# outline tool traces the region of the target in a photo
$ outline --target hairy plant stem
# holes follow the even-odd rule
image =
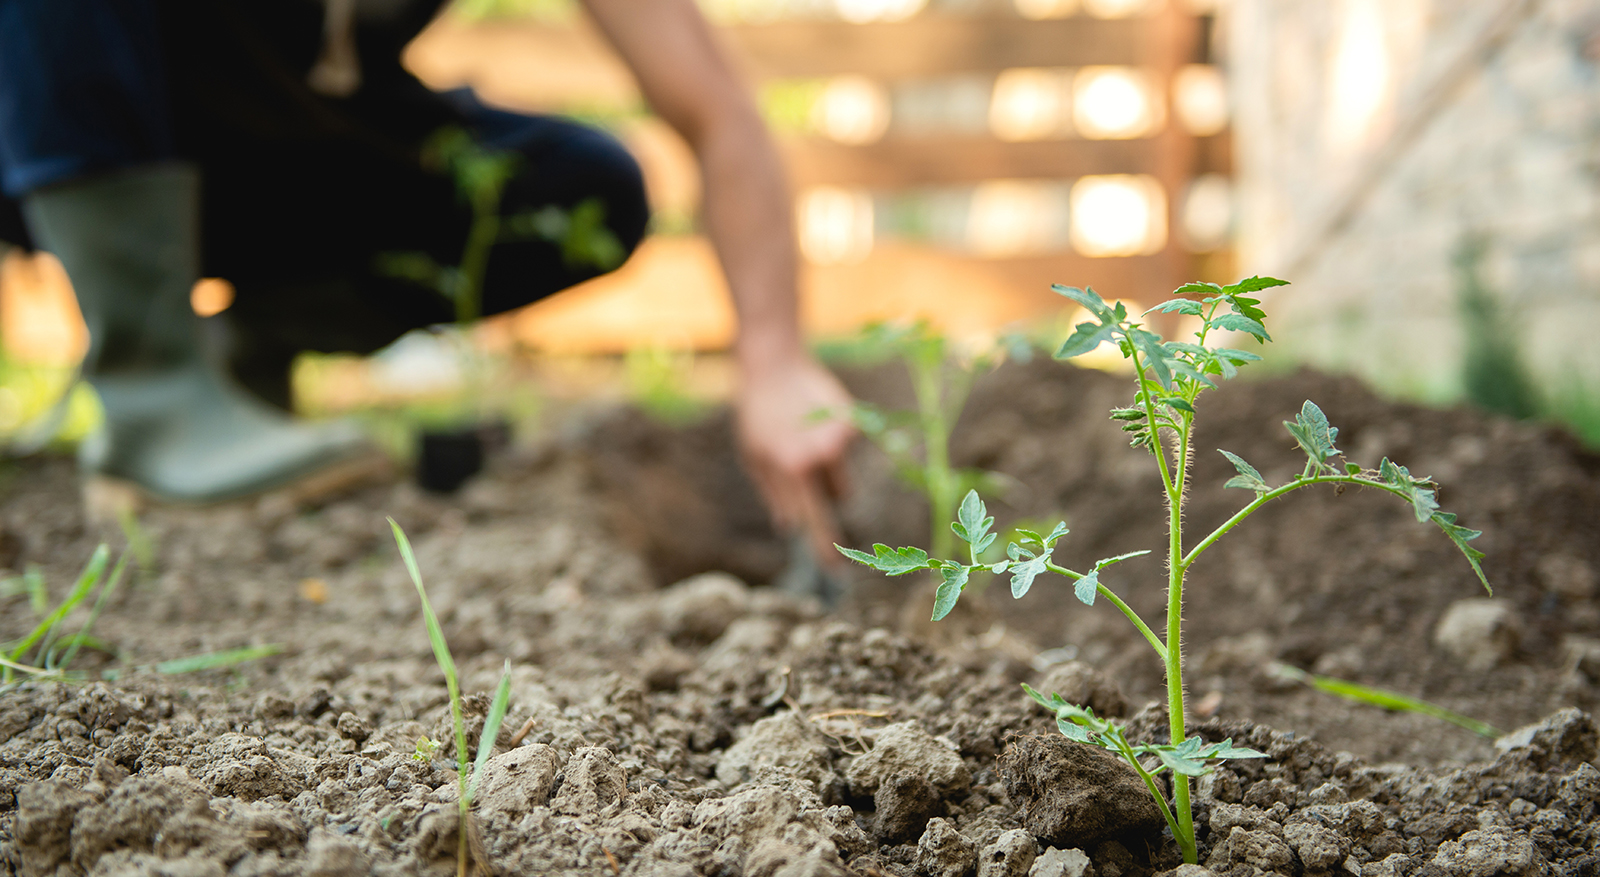
[[[1191,421],[1186,415],[1178,432],[1178,460],[1176,476],[1168,486],[1169,532],[1167,631],[1165,660],[1171,744],[1178,745],[1186,738],[1181,634],[1183,585],[1187,567],[1183,556],[1182,535],[1182,515],[1189,464],[1189,436]],[[1173,833],[1187,864],[1198,864],[1190,796],[1190,777],[1174,771],[1172,776],[1174,808],[1178,822]],[[1152,422],[1152,436],[1156,432]],[[1164,456],[1158,449],[1158,458]]]

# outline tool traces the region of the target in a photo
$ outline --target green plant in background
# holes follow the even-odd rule
[[[887,351],[902,360],[909,373],[916,403],[916,411],[890,411],[859,400],[849,413],[852,423],[890,458],[899,479],[928,497],[931,527],[931,550],[937,555],[946,556],[955,550],[952,535],[942,522],[951,520],[962,492],[972,489],[997,490],[999,477],[982,469],[957,469],[950,464],[949,443],[951,432],[964,407],[976,376],[998,364],[1000,357],[998,349],[965,359],[956,357],[949,340],[921,321],[910,325],[877,324],[867,328],[862,341],[869,347]]]
[[[1307,401],[1286,428],[1307,457],[1303,471],[1287,483],[1272,487],[1252,464],[1224,450],[1237,472],[1224,486],[1251,491],[1254,498],[1215,530],[1191,545],[1184,539],[1183,510],[1192,460],[1191,443],[1198,395],[1260,357],[1247,351],[1206,344],[1214,331],[1227,330],[1269,341],[1262,310],[1250,294],[1285,282],[1254,276],[1231,286],[1195,282],[1179,288],[1176,298],[1146,312],[1178,313],[1201,319],[1195,342],[1166,341],[1129,316],[1124,304],[1109,305],[1091,290],[1054,286],[1055,291],[1084,306],[1095,320],[1079,323],[1054,355],[1063,360],[1087,353],[1105,342],[1115,343],[1132,365],[1137,386],[1133,404],[1110,413],[1132,437],[1132,445],[1148,450],[1156,460],[1168,510],[1167,607],[1164,639],[1099,579],[1104,569],[1147,551],[1101,559],[1082,572],[1057,564],[1053,556],[1058,540],[1069,532],[1062,523],[1045,535],[1023,530],[1002,561],[983,564],[979,555],[996,539],[992,518],[975,490],[965,496],[950,528],[968,546],[970,559],[951,559],[916,548],[875,545],[873,554],[840,547],[845,556],[893,576],[931,568],[942,576],[932,616],[937,620],[950,612],[975,570],[1010,574],[1013,597],[1022,598],[1039,576],[1049,571],[1072,580],[1075,598],[1090,606],[1101,596],[1124,613],[1163,662],[1167,686],[1170,739],[1166,744],[1130,743],[1120,727],[1058,697],[1027,689],[1029,695],[1055,713],[1058,729],[1069,738],[1119,753],[1139,775],[1160,808],[1187,863],[1198,861],[1190,799],[1190,778],[1208,772],[1208,762],[1264,756],[1226,741],[1209,745],[1185,732],[1182,616],[1184,576],[1201,555],[1236,526],[1275,498],[1312,485],[1361,486],[1382,490],[1408,503],[1420,523],[1433,523],[1457,546],[1485,587],[1489,587],[1478,560],[1484,555],[1467,544],[1481,533],[1456,524],[1456,516],[1439,510],[1434,483],[1385,458],[1374,471],[1338,459],[1337,432],[1314,402]],[[1165,771],[1172,775],[1171,807],[1155,779]]]
[[[410,543],[402,530],[392,517],[388,519],[405,566],[419,596],[429,639],[437,663],[445,677],[449,698],[457,754],[459,839],[458,846],[458,877],[466,877],[473,857],[468,841],[472,835],[471,808],[484,767],[492,755],[498,733],[507,712],[510,686],[510,663],[506,662],[487,715],[474,761],[468,749],[459,682],[455,665],[441,627],[428,599]],[[423,740],[416,746],[419,754],[424,751]]]
[[[591,266],[603,272],[619,266],[625,257],[624,249],[604,224],[605,206],[598,198],[586,199],[567,211],[553,205],[508,216],[499,212],[506,187],[517,173],[522,156],[514,152],[483,147],[465,130],[451,125],[433,134],[424,149],[425,162],[451,174],[460,197],[470,207],[472,218],[457,266],[441,266],[426,252],[381,253],[374,266],[379,273],[407,280],[435,291],[453,306],[457,325],[466,325],[481,316],[483,286],[493,246],[501,242],[543,240],[558,246],[568,267]]]
[[[647,345],[629,349],[624,358],[624,371],[629,397],[633,403],[650,416],[671,426],[685,426],[702,418],[711,409],[707,403],[693,394],[689,388],[694,366],[694,352],[688,349],[676,350],[660,345]]]
[[[1457,301],[1466,342],[1462,370],[1463,387],[1468,400],[1486,410],[1515,419],[1527,419],[1539,413],[1539,399],[1524,369],[1516,335],[1517,326],[1504,318],[1493,294],[1481,279],[1481,266],[1488,243],[1481,237],[1469,236],[1458,247],[1453,260],[1457,283]]]

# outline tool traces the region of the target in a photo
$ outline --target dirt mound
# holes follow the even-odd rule
[[[1174,845],[1136,812],[1076,840],[1042,828],[1028,814],[1072,815],[1075,804],[1005,771],[1027,747],[1029,771],[1048,776],[1064,743],[1023,744],[1054,725],[1016,686],[1048,677],[1104,704],[1140,706],[1158,693],[1159,667],[1121,617],[1037,588],[1021,603],[993,588],[962,623],[931,628],[899,622],[923,585],[864,576],[835,613],[763,586],[786,561],[735,461],[725,416],[676,432],[622,410],[597,415],[498,462],[494,473],[446,500],[392,484],[312,510],[264,503],[144,516],[160,563],[116,597],[95,628],[121,655],[86,654],[83,669],[125,668],[117,682],[20,686],[0,694],[0,874],[446,874],[456,843],[453,763],[417,741],[449,739],[447,702],[410,587],[383,529],[387,513],[406,526],[470,693],[489,690],[504,659],[513,660],[511,710],[486,777],[477,817],[490,863],[503,874],[1016,874],[1137,877],[1177,866]],[[1217,446],[1251,459],[1270,479],[1288,475],[1297,453],[1279,424],[1310,397],[1323,406],[1356,462],[1388,455],[1444,482],[1443,504],[1484,535],[1493,611],[1460,602],[1485,597],[1452,546],[1387,497],[1351,492],[1298,496],[1243,526],[1192,572],[1189,609],[1196,733],[1265,750],[1270,758],[1216,770],[1196,790],[1202,862],[1216,873],[1398,877],[1596,874],[1600,785],[1592,711],[1600,662],[1593,521],[1600,520],[1600,460],[1545,429],[1384,403],[1348,381],[1299,375],[1230,386],[1204,399],[1190,525],[1216,524],[1240,504]],[[1121,380],[1044,363],[1009,367],[981,381],[954,445],[960,462],[1002,470],[1017,486],[991,504],[1002,523],[1054,515],[1074,528],[1061,548],[1074,562],[1159,544],[1160,501],[1147,460],[1103,416],[1125,393]],[[81,520],[69,464],[46,460],[13,469],[0,516],[11,567],[38,563],[59,592],[99,540],[120,541]],[[1347,705],[1266,674],[1268,660],[1406,691],[1519,732],[1494,745],[1431,719]],[[854,460],[857,490],[843,515],[853,542],[921,543],[926,516],[866,448]],[[125,669],[201,651],[282,642],[284,654],[229,670],[179,678]],[[1161,605],[1159,561],[1123,567],[1110,584],[1151,617]],[[857,391],[891,405],[906,395],[892,369],[853,375]],[[25,596],[0,602],[0,639],[32,625]],[[1165,723],[1149,709],[1131,719],[1134,732]],[[487,701],[468,698],[469,720],[481,727]]]

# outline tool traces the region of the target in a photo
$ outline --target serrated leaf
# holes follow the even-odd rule
[[[1271,277],[1253,276],[1221,289],[1225,293],[1234,295],[1255,292],[1275,287],[1289,285],[1290,282]]]
[[[1048,696],[1026,684],[1022,682],[1022,687],[1029,696],[1041,705],[1054,712],[1067,703],[1059,694],[1052,693]]]
[[[1222,293],[1224,288],[1217,284],[1208,282],[1191,282],[1185,284],[1174,291],[1175,295],[1197,294],[1202,295],[1212,295]]]
[[[970,575],[970,570],[963,566],[947,567],[940,568],[943,580],[937,589],[935,603],[931,620],[938,621],[944,618],[955,606]]]
[[[1153,752],[1163,764],[1177,774],[1194,777],[1208,773],[1210,769],[1201,761],[1186,757],[1168,747],[1156,747]]]
[[[1099,569],[1094,569],[1074,582],[1074,593],[1077,598],[1086,605],[1093,606],[1097,593]]]
[[[1114,323],[1118,318],[1111,307],[1091,288],[1083,289],[1057,284],[1053,284],[1051,288],[1055,292],[1068,298],[1082,305],[1104,323]]]
[[[1201,752],[1201,756],[1205,758],[1228,759],[1239,759],[1266,758],[1267,754],[1253,749],[1233,745],[1232,739],[1228,738],[1221,742],[1205,747]]]
[[[1182,359],[1174,358],[1169,363],[1173,371],[1211,388],[1215,388],[1216,384],[1188,362]]]
[[[1284,421],[1284,425],[1294,437],[1302,449],[1320,469],[1328,459],[1340,453],[1334,445],[1338,430],[1330,425],[1322,410],[1309,400],[1304,403],[1295,421]]]
[[[1070,532],[1064,522],[1058,522],[1047,537],[1043,541],[1043,545],[1048,548],[1053,547],[1054,543],[1062,537]]]
[[[1198,302],[1186,299],[1173,299],[1165,302],[1144,312],[1145,316],[1152,312],[1171,313],[1175,312],[1193,316],[1202,316],[1204,307]],[[1179,292],[1184,291],[1180,288]]]
[[[1457,515],[1441,511],[1434,514],[1432,519],[1459,549],[1466,558],[1479,579],[1489,593],[1494,593],[1479,563],[1486,555],[1482,552],[1470,546],[1468,542],[1481,536],[1482,532],[1455,524]]]
[[[1249,489],[1258,493],[1265,493],[1271,489],[1257,469],[1249,463],[1231,452],[1219,449],[1219,453],[1223,454],[1235,467],[1239,474],[1225,482],[1225,488],[1240,488]]]
[[[1083,743],[1093,743],[1091,730],[1058,715],[1056,721],[1059,732],[1064,736],[1076,742]]]
[[[1018,542],[1012,542],[1008,544],[1006,549],[1008,558],[1013,561],[1019,561],[1024,559],[1024,554],[1030,558],[1033,556],[1031,552],[1026,552]],[[1019,535],[1020,538],[1027,540],[1031,537],[1033,542],[1038,543],[1039,541],[1037,534],[1028,533]]]
[[[1262,357],[1251,352],[1230,348],[1215,348],[1211,352],[1220,359],[1230,360],[1236,363],[1255,362],[1261,361]]]
[[[998,534],[991,532],[981,538],[973,546],[973,550],[975,554],[981,554],[989,548],[997,538]],[[988,519],[992,522],[992,518]]]
[[[915,547],[906,547],[895,549],[881,543],[876,543],[872,554],[836,545],[836,549],[848,558],[893,576],[902,575],[932,566],[926,551]]]
[[[1053,356],[1058,360],[1064,360],[1090,352],[1106,341],[1112,339],[1116,327],[1115,324],[1096,324],[1087,322],[1078,323],[1073,334],[1066,339]]]
[[[1162,403],[1172,408],[1190,413],[1196,413],[1194,407],[1187,401],[1179,397],[1168,397],[1162,399]]]
[[[1216,316],[1210,323],[1213,328],[1246,332],[1263,342],[1272,340],[1262,324],[1257,320],[1239,313],[1230,313]]]
[[[1380,462],[1379,473],[1384,482],[1402,491],[1412,504],[1415,515],[1419,523],[1429,521],[1439,508],[1434,491],[1424,486],[1430,483],[1427,479],[1412,477],[1406,467],[1394,463],[1385,457]]]
[[[1014,598],[1019,599],[1027,593],[1035,579],[1041,574],[1045,572],[1048,556],[1044,555],[1011,565],[1010,570],[1012,574],[1011,583],[1011,591]]]
[[[1140,330],[1136,330],[1128,334],[1129,339],[1141,353],[1145,355],[1145,366],[1150,369],[1163,390],[1170,391],[1172,387],[1172,379],[1171,370],[1168,364],[1168,355],[1158,335]]]

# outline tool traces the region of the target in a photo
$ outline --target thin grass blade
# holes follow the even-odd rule
[[[1367,686],[1333,677],[1314,675],[1285,664],[1275,664],[1272,669],[1279,675],[1307,685],[1313,688],[1345,699],[1386,709],[1427,715],[1456,725],[1484,737],[1497,738],[1503,733],[1489,724],[1449,710],[1440,706],[1396,692]]]
[[[284,647],[280,644],[270,644],[261,646],[245,647],[208,653],[160,662],[151,667],[155,672],[168,675],[177,675],[208,670],[229,668],[240,664],[281,653]]]
[[[109,598],[117,590],[125,571],[130,553],[124,550],[105,585],[98,594],[88,617],[78,632],[71,638],[73,642],[59,662],[59,668],[65,670],[75,656],[84,642],[91,639],[89,635],[92,628]]]
[[[467,802],[469,806],[476,793],[480,777],[492,755],[499,729],[503,723],[508,709],[511,666],[507,659],[490,707],[479,743],[476,758],[467,788]]]
[[[62,619],[85,598],[103,574],[109,559],[109,549],[103,542],[94,552],[68,597],[37,626],[5,657],[14,662],[18,662],[34,644],[50,636]]]

